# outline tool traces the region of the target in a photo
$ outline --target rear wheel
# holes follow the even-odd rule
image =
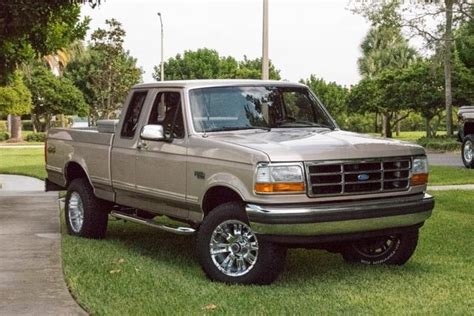
[[[235,284],[270,284],[276,279],[283,268],[286,254],[286,249],[274,244],[260,241],[249,225],[241,204],[234,202],[230,202],[217,207],[205,218],[198,231],[197,244],[197,251],[199,260],[204,271],[211,280]]]
[[[355,241],[348,244],[343,248],[342,255],[345,260],[349,262],[354,262],[373,265],[374,264],[387,264],[402,265],[406,263],[413,254],[416,248],[418,239],[418,229],[401,234],[368,238],[366,239]]]
[[[108,219],[108,209],[109,203],[103,200],[99,199],[94,195],[93,190],[87,179],[79,178],[72,181],[68,187],[68,190],[66,195],[65,212],[66,224],[68,232],[71,235],[89,238],[101,239],[105,237]]]
[[[466,168],[474,168],[474,135],[467,135],[464,139],[464,140],[462,144],[462,159],[464,164]]]

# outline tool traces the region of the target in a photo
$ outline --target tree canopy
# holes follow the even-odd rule
[[[211,79],[261,79],[261,59],[248,59],[245,55],[243,61],[238,61],[234,58],[229,56],[220,56],[216,50],[206,48],[202,48],[195,51],[185,51],[183,55],[178,54],[174,57],[168,59],[164,64],[165,80]],[[270,79],[280,80],[279,71],[270,61]],[[155,65],[153,76],[156,80],[160,80],[160,67]]]
[[[29,113],[31,109],[31,94],[30,92],[23,82],[21,73],[17,71],[11,76],[10,81],[6,86],[0,86],[0,114],[11,114],[17,116],[23,115]]]
[[[73,81],[76,86],[82,91],[90,108],[90,113],[94,121],[105,118],[113,118],[121,108],[131,87],[141,81],[142,70],[136,64],[136,59],[131,56],[123,47],[123,43],[126,33],[119,22],[116,19],[106,20],[107,29],[98,29],[92,33],[92,41],[85,54],[70,62],[66,68],[64,75]]]
[[[88,112],[88,107],[80,90],[74,86],[70,80],[64,77],[57,77],[47,68],[40,64],[34,66],[30,76],[26,81],[31,92],[33,105],[32,114],[34,114],[34,123],[37,129],[41,131],[47,130],[53,116],[60,114],[86,116]]]
[[[80,20],[80,3],[87,2],[97,5],[98,1],[60,0],[40,0],[36,1],[26,0],[18,0],[14,1],[0,1],[0,84],[5,84],[18,65],[35,57],[47,55],[65,47],[74,40],[83,38],[88,27],[89,19]]]

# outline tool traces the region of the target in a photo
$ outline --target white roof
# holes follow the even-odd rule
[[[134,86],[133,89],[154,88],[160,88],[164,87],[173,88],[185,88],[208,87],[233,86],[275,86],[298,87],[306,87],[303,85],[298,83],[294,83],[286,81],[269,80],[237,79],[239,80],[231,79],[216,79],[212,80],[185,80],[167,81],[163,81],[152,83],[139,84]]]

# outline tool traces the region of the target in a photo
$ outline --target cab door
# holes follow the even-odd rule
[[[140,197],[142,208],[158,213],[186,219],[189,213],[186,209],[186,163],[187,145],[182,104],[183,96],[180,89],[161,89],[156,91],[152,105],[149,109],[144,124],[158,124],[163,126],[166,140],[162,141],[139,140],[137,145],[135,170],[136,182],[136,192]]]
[[[139,139],[140,127],[144,118],[144,110],[151,101],[148,90],[141,89],[135,90],[129,95],[127,102],[128,106],[126,112],[122,112],[120,123],[115,135],[111,153],[111,160],[110,164],[113,189],[116,195],[116,203],[133,207],[137,207],[136,205],[137,201],[135,192],[136,188],[135,161],[136,162],[137,143]],[[103,157],[105,161],[109,157]]]

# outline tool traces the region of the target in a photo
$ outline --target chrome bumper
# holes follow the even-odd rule
[[[340,203],[325,203],[305,205],[266,205],[246,204],[246,210],[252,229],[260,234],[286,236],[314,236],[363,232],[411,226],[424,222],[431,214],[434,207],[434,198],[427,194],[416,194],[418,195],[367,201],[355,201]]]

